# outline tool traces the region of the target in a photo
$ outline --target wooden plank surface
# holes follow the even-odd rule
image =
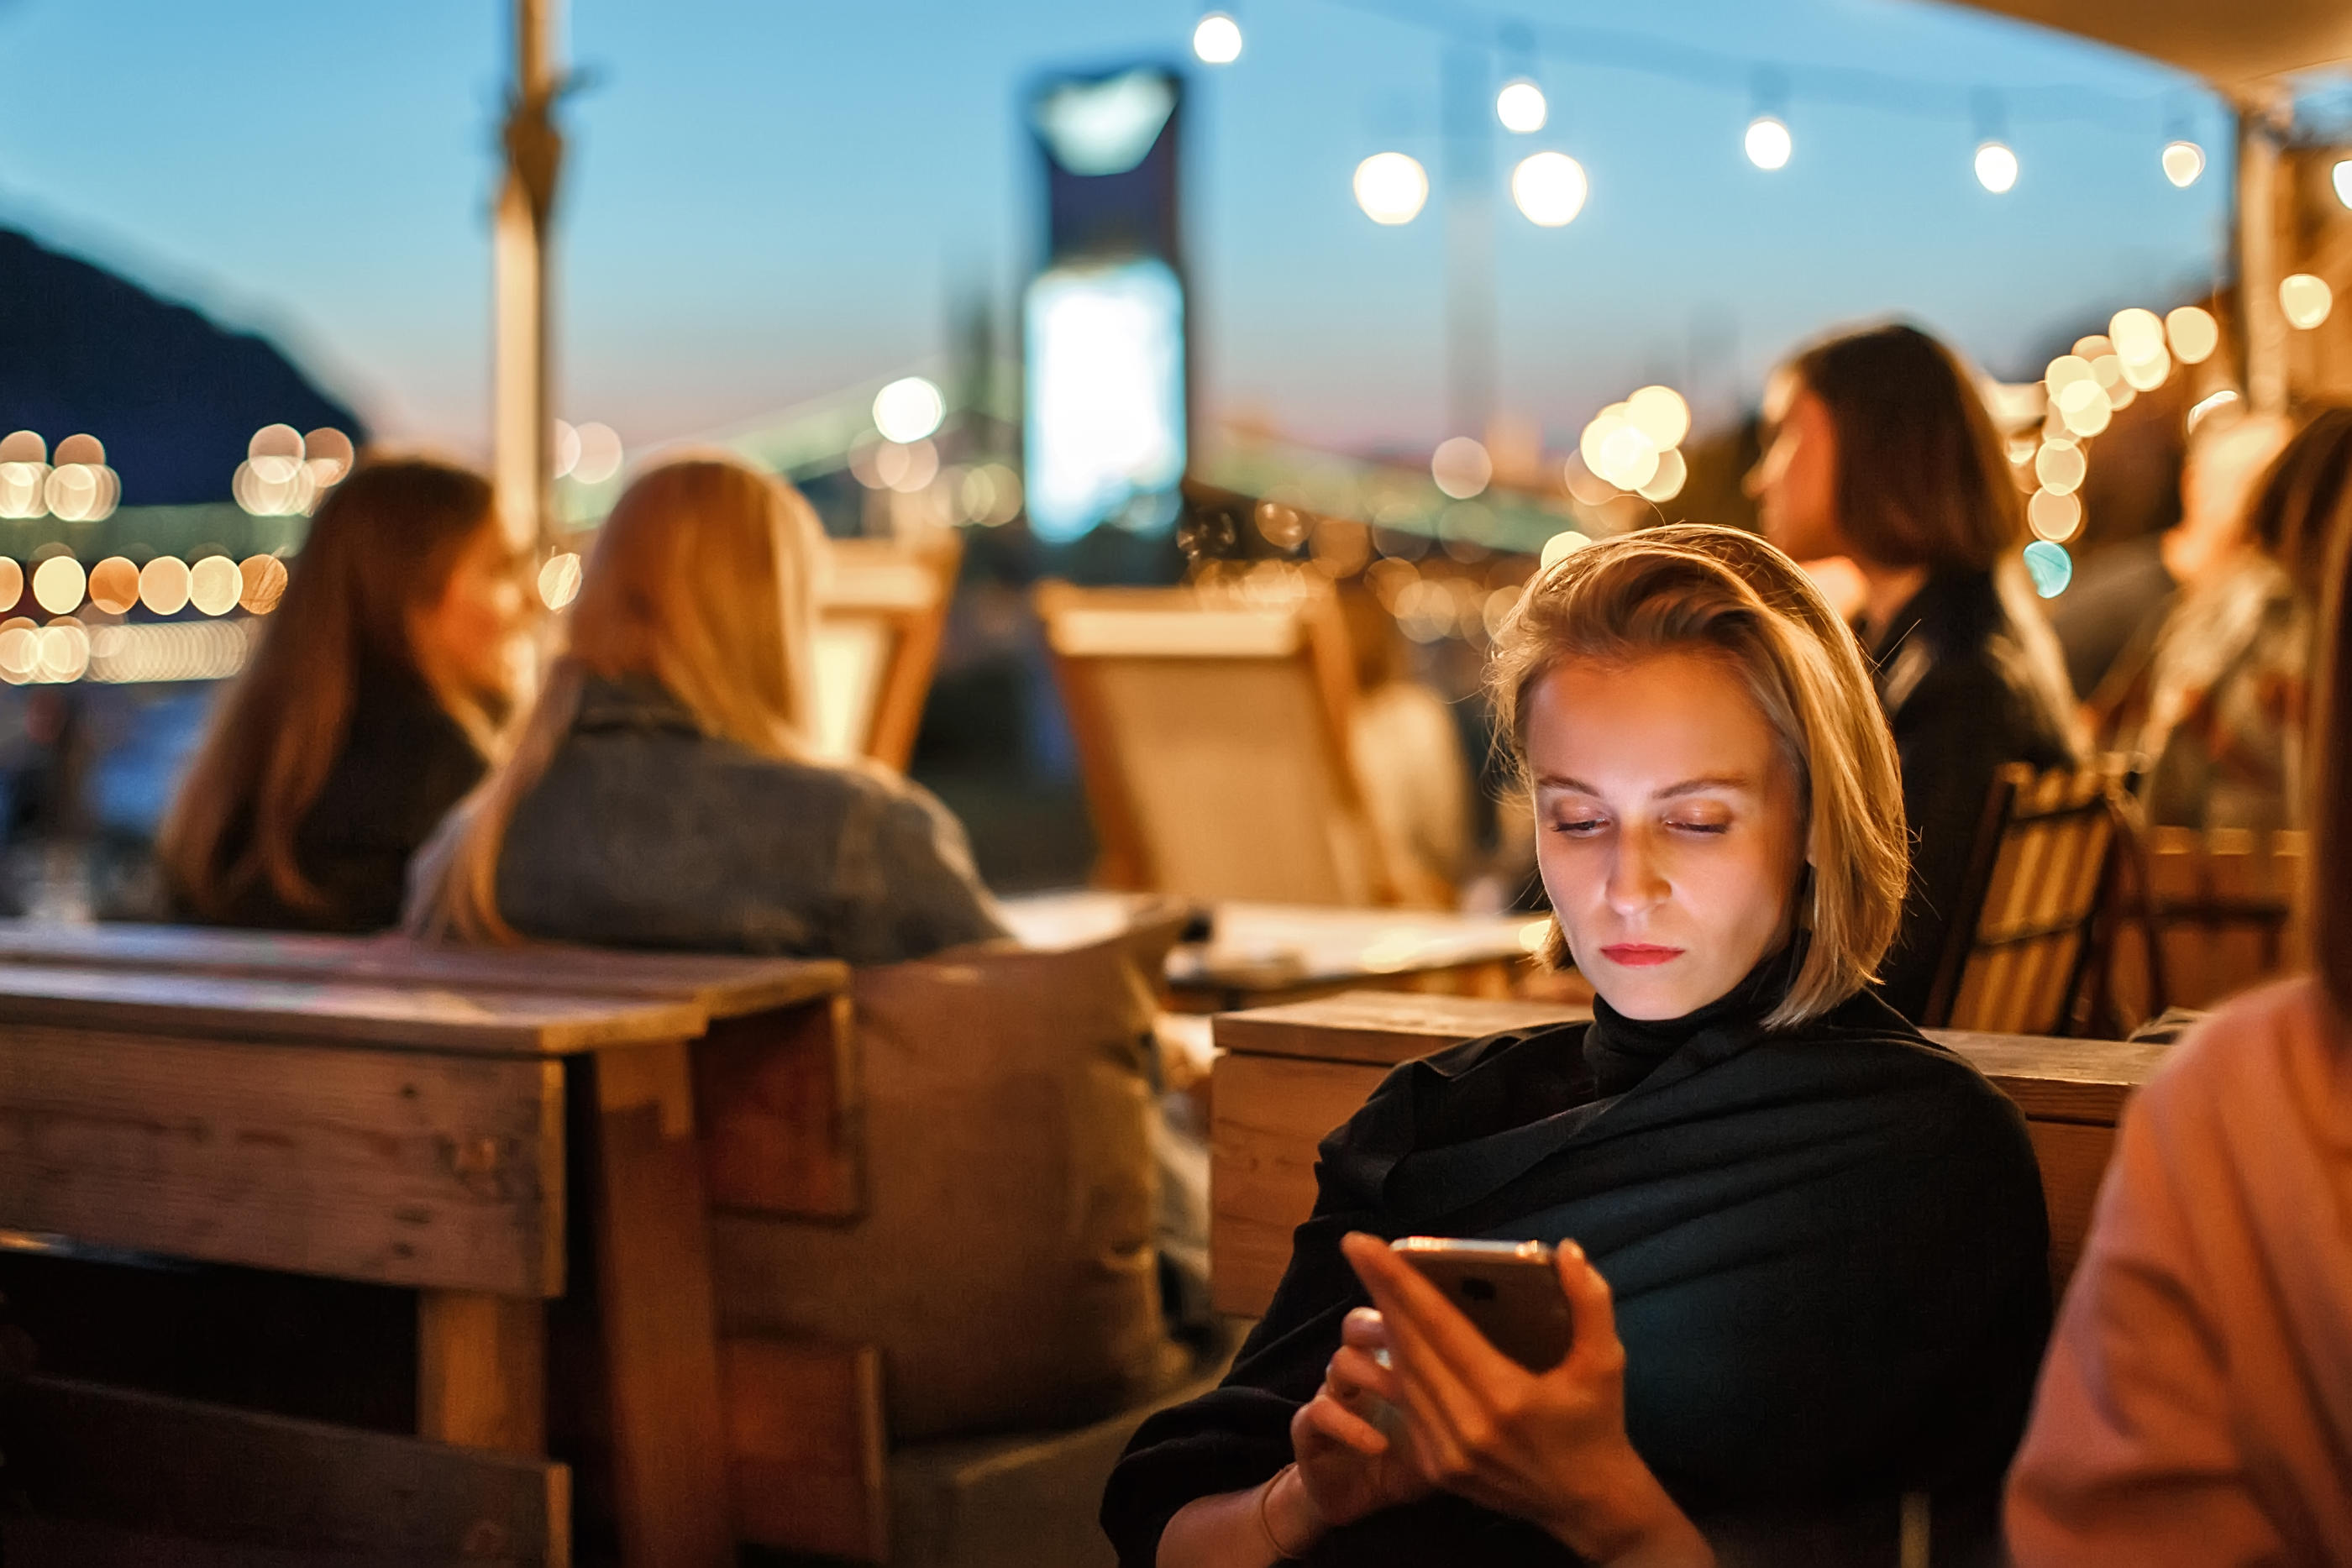
[[[58,1380],[31,1378],[0,1381],[0,1439],[6,1489],[36,1515],[226,1547],[392,1563],[510,1564],[517,1568],[565,1568],[571,1560],[569,1472],[560,1464]]]
[[[733,1568],[735,1553],[730,1524],[707,1209],[686,1045],[674,1042],[601,1052],[583,1066],[594,1075],[593,1149],[597,1301],[608,1404],[614,1497],[624,1558],[634,1568]]]
[[[318,982],[24,964],[0,964],[0,1027],[45,1024],[174,1035],[286,1040],[509,1056],[563,1055],[623,1044],[690,1038],[702,1032],[709,1015],[690,1002],[457,990],[388,983]]]
[[[1324,1134],[1348,1119],[1387,1073],[1385,1066],[1228,1053],[1219,1058],[1212,1072],[1211,1279],[1213,1305],[1220,1312],[1254,1317],[1263,1312],[1289,1260],[1292,1231],[1311,1211],[1316,1192],[1314,1167],[1318,1145]]]
[[[1381,992],[1356,993],[1219,1016],[1213,1024],[1220,1053],[1212,1078],[1212,1299],[1218,1311],[1242,1315],[1262,1313],[1288,1260],[1292,1231],[1313,1207],[1315,1149],[1324,1135],[1353,1113],[1393,1065],[1486,1033],[1570,1021],[1580,1011],[1570,1007]],[[2052,1230],[2053,1277],[2062,1287],[2077,1260],[2122,1107],[2165,1054],[2163,1045],[1928,1030],[1984,1073],[2024,1112],[2040,1162]]]
[[[1214,1038],[1220,1050],[1265,1055],[1306,1056],[1328,1061],[1398,1064],[1469,1040],[1508,1030],[1537,1029],[1591,1019],[1591,1009],[1550,1003],[1399,992],[1353,991],[1331,997],[1218,1015],[1213,1021]]]
[[[848,967],[836,960],[637,952],[532,944],[501,949],[416,943],[398,935],[358,937],[110,923],[86,925],[25,920],[0,920],[0,962],[83,968],[142,968],[250,977],[319,978],[458,990],[506,990],[688,1002],[715,1017],[730,1017],[806,1001],[846,988]]]
[[[888,1559],[888,1507],[880,1354],[874,1346],[841,1346],[815,1341],[744,1336],[722,1341],[723,1384],[728,1415],[730,1465],[737,1535],[745,1542],[786,1551],[877,1563]]]
[[[1169,978],[1176,986],[1224,987],[1241,989],[1274,989],[1527,960],[1542,934],[1543,922],[1526,916],[1470,915],[1431,911],[1360,909],[1230,901],[1213,906],[1210,940],[1180,947],[1171,957]]]
[[[690,1048],[703,1168],[709,1200],[718,1207],[790,1218],[849,1220],[865,1211],[865,1148],[850,997],[842,993],[824,1007],[805,1007],[718,1021]]]
[[[393,1284],[543,1298],[563,1291],[563,1129],[560,1062],[247,1042],[182,1040],[20,1025],[0,1031],[0,1228],[185,1258]]]

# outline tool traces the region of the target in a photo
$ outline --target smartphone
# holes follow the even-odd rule
[[[1545,1372],[1559,1364],[1568,1354],[1572,1337],[1571,1312],[1559,1281],[1552,1248],[1545,1243],[1410,1237],[1392,1241],[1392,1249],[1438,1288],[1498,1350],[1532,1372]]]

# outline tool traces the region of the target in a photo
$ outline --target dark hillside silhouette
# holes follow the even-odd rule
[[[0,433],[30,428],[53,445],[66,435],[83,432],[100,438],[121,483],[121,505],[188,505],[229,499],[232,475],[256,429],[276,422],[305,431],[328,424],[362,442],[366,434],[355,413],[325,393],[279,350],[259,336],[226,329],[187,306],[162,298],[92,264],[50,250],[20,232],[0,228]]]

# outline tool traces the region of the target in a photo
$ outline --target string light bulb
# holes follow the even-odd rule
[[[1541,130],[1548,121],[1548,101],[1540,87],[1530,78],[1518,78],[1506,83],[1497,93],[1496,107],[1498,120],[1509,131],[1518,134],[1528,134]]]
[[[1759,114],[1748,123],[1744,135],[1744,150],[1750,162],[1762,171],[1778,171],[1787,165],[1792,152],[1792,138],[1785,123],[1771,114]]]
[[[2186,139],[2178,139],[2167,143],[2159,156],[2165,176],[2174,187],[2185,189],[2196,183],[2204,172],[2206,156],[2200,145]]]
[[[1195,56],[1204,63],[1214,66],[1230,65],[1238,58],[1243,50],[1243,35],[1236,20],[1228,13],[1211,10],[1201,17],[1193,31],[1192,46]]]
[[[1353,193],[1361,210],[1377,224],[1391,227],[1410,223],[1421,211],[1429,194],[1429,181],[1422,164],[1406,154],[1391,152],[1374,154],[1359,164],[1352,180]]]
[[[1974,172],[1980,185],[1989,192],[1997,194],[2006,193],[2014,187],[2019,172],[2019,161],[2011,149],[1999,140],[1988,140],[1979,144],[1974,155]]]
[[[2298,273],[2286,277],[2279,284],[2278,296],[2281,310],[2291,326],[2299,330],[2309,330],[2322,325],[2331,313],[2333,299],[2331,287],[2324,279],[2313,274]]]
[[[1556,151],[1535,153],[1519,163],[1511,175],[1510,187],[1514,202],[1525,216],[1539,226],[1555,227],[1567,225],[1580,213],[1590,191],[1586,174],[1578,161]]]

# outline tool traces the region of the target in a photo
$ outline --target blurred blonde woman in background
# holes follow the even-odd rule
[[[409,925],[421,933],[496,944],[528,937],[613,946],[838,956],[856,963],[893,963],[1005,933],[972,868],[961,827],[928,791],[872,764],[824,761],[813,754],[812,639],[823,537],[807,502],[782,481],[726,456],[696,455],[655,466],[633,481],[603,527],[571,616],[565,647],[509,756],[452,819],[414,876]]]
[[[526,604],[518,558],[499,529],[488,483],[477,474],[436,460],[364,460],[320,506],[277,611],[265,621],[249,666],[226,693],[162,829],[158,848],[172,904],[183,917],[233,925],[352,931],[383,928],[398,921],[407,862],[453,805],[483,777],[499,724],[511,701],[512,648]]]

